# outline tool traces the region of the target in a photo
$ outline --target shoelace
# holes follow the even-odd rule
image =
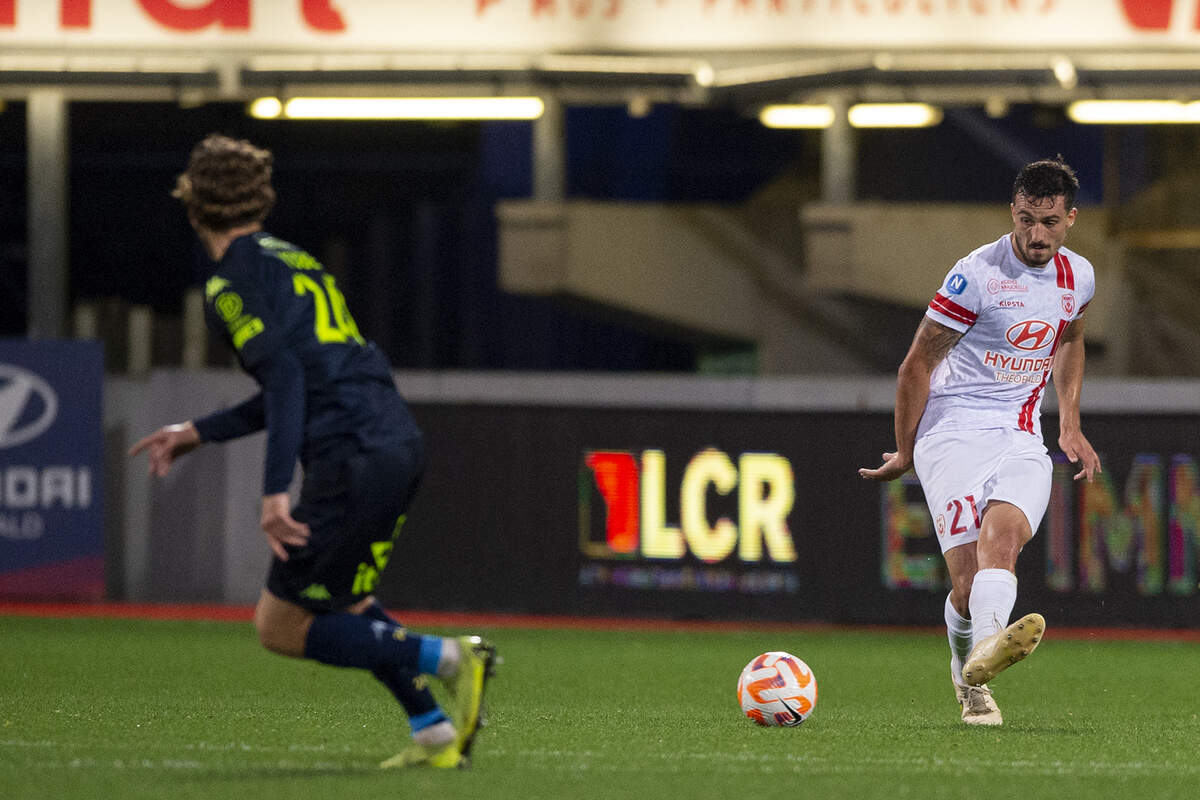
[[[970,711],[975,712],[986,712],[990,710],[988,701],[991,696],[990,690],[980,687],[969,687],[967,695],[967,700]]]

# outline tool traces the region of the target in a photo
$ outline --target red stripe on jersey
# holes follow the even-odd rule
[[[1047,382],[1050,371],[1046,370],[1038,386],[1032,391],[1026,401],[1022,406],[1018,418],[1018,425],[1019,429],[1032,434],[1034,432],[1033,423],[1033,412],[1039,397]]]
[[[1056,333],[1055,341],[1051,349],[1051,356],[1053,356],[1057,351],[1061,343],[1061,337],[1066,328],[1070,324],[1070,320],[1060,319]]]
[[[1082,316],[1084,312],[1090,303],[1090,300],[1088,303],[1084,303],[1079,309],[1077,315],[1076,313],[1076,318]]]
[[[951,318],[968,325],[973,325],[976,321],[978,315],[950,300],[939,293],[930,302],[929,307],[934,310]]]
[[[1033,420],[1033,414],[1039,397],[1047,382],[1052,370],[1045,370],[1041,382],[1030,394],[1022,406],[1018,416],[1018,426],[1020,430],[1030,433],[1034,433]],[[1055,355],[1061,340],[1061,336],[1070,321],[1068,320],[1060,319],[1057,330],[1054,343],[1051,350],[1051,356]]]
[[[1074,290],[1074,281],[1073,270],[1068,258],[1060,253],[1055,254],[1054,260],[1057,270],[1057,287]]]

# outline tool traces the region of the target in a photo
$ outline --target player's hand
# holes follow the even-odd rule
[[[262,510],[260,525],[266,536],[270,548],[281,561],[287,561],[289,556],[285,546],[301,547],[307,544],[310,534],[309,526],[294,519],[290,512],[290,498],[286,492],[263,496],[262,501]]]
[[[1094,475],[1102,473],[1099,457],[1081,431],[1076,430],[1061,433],[1058,440],[1060,448],[1070,461],[1080,467],[1080,471],[1074,476],[1074,480],[1086,479],[1090,483],[1093,479]]]
[[[902,457],[897,453],[884,452],[882,455],[883,463],[880,467],[874,469],[860,468],[857,472],[865,479],[884,481],[891,481],[905,474],[912,466],[912,460],[911,456]]]
[[[168,425],[141,439],[130,448],[129,455],[134,456],[143,451],[148,452],[148,473],[161,478],[167,474],[174,460],[202,444],[199,434],[193,424],[189,421],[184,423]]]

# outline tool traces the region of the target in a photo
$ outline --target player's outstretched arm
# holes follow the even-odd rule
[[[149,474],[160,477],[165,476],[174,460],[204,443],[194,425],[189,421],[165,426],[138,441],[129,450],[129,456],[135,456],[144,451],[148,453],[148,462]]]
[[[1069,324],[1063,332],[1053,363],[1053,379],[1058,400],[1060,433],[1058,440],[1059,447],[1069,460],[1080,468],[1074,480],[1084,479],[1090,482],[1102,470],[1098,456],[1081,430],[1080,415],[1080,404],[1085,357],[1084,353],[1083,318],[1078,318]]]
[[[858,472],[864,479],[890,481],[900,477],[912,467],[917,429],[928,399],[931,374],[964,334],[925,317],[918,328],[909,351],[899,369],[898,374],[895,416],[896,452],[884,452],[882,465],[874,469],[862,468]]]

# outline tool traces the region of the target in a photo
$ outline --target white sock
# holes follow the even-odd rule
[[[974,577],[969,602],[972,627],[972,643],[976,644],[1006,627],[1016,601],[1017,587],[1017,577],[1006,569],[980,569]]]
[[[972,647],[972,628],[971,621],[962,617],[953,606],[948,595],[945,603],[944,614],[952,657],[951,670],[953,679],[956,685],[964,685],[961,675],[963,667]]]
[[[413,740],[418,744],[428,747],[435,747],[445,745],[453,741],[456,735],[456,731],[451,721],[445,720],[419,730],[413,734]]]
[[[443,638],[441,651],[438,662],[437,671],[437,676],[443,678],[452,677],[458,670],[458,666],[461,659],[461,649],[457,640],[453,638]]]

